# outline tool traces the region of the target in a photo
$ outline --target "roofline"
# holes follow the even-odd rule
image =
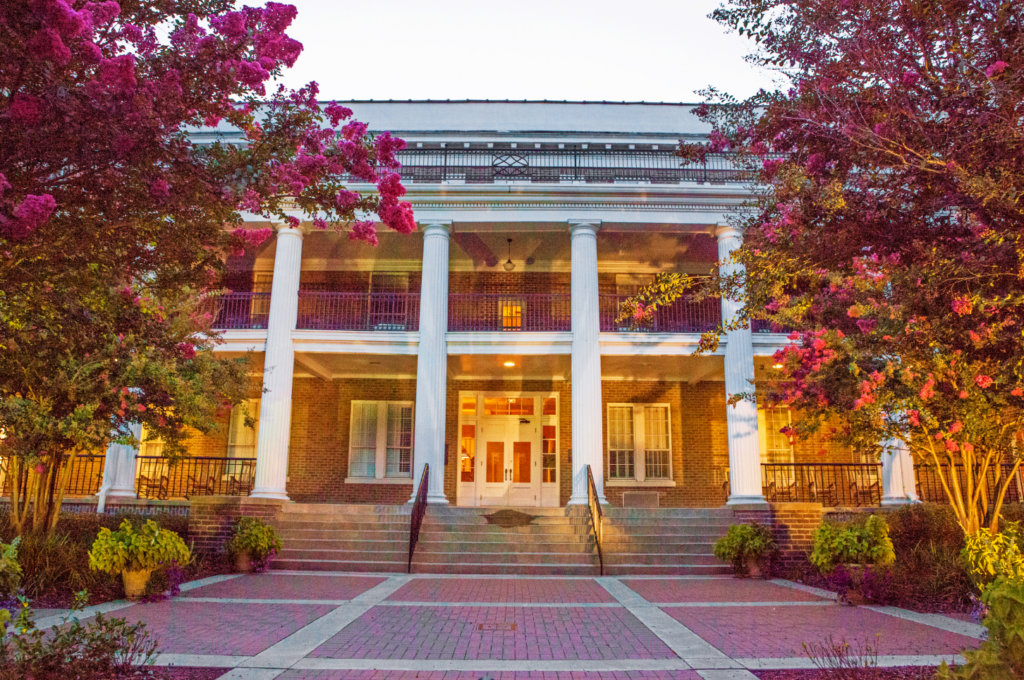
[[[405,100],[397,99],[356,99],[350,100],[334,99],[332,100],[321,100],[320,103],[327,104],[334,102],[341,104],[359,104],[404,103],[427,104],[479,104],[483,103],[492,104],[569,104],[592,105],[615,105],[619,106],[634,105],[657,106],[696,107],[701,103],[671,102],[618,101],[576,100],[518,100],[460,99],[450,100],[411,99]]]

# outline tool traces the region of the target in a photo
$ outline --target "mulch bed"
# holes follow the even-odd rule
[[[936,672],[936,667],[894,667],[888,668],[844,670],[843,671],[814,669],[760,670],[751,671],[761,680],[854,680],[920,680],[934,680]]]

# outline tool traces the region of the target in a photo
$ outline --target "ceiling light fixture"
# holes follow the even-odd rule
[[[504,364],[505,367],[514,367],[515,365],[516,364],[512,361],[508,361],[504,362]]]
[[[780,363],[776,363],[772,365],[774,369],[780,369],[784,368],[784,364]]]
[[[504,263],[503,267],[505,271],[510,272],[514,270],[515,266],[511,259],[511,248],[512,238],[507,239],[508,245],[508,260]]]

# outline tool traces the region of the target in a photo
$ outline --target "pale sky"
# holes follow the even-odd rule
[[[772,76],[747,64],[742,57],[752,49],[751,42],[728,33],[706,16],[720,3],[716,0],[435,0],[283,0],[297,6],[299,15],[288,34],[304,43],[304,52],[284,80],[294,88],[312,80],[319,82],[322,99],[521,99],[694,102],[701,100],[695,91],[711,85],[742,98],[771,85]]]

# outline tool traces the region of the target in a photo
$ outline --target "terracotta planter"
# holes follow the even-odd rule
[[[746,568],[748,577],[758,579],[763,578],[763,575],[759,559],[751,557],[746,558]]]
[[[135,600],[139,599],[144,595],[146,586],[154,569],[140,569],[138,570],[122,570],[122,577],[126,597],[131,600]]]
[[[253,573],[254,569],[252,555],[248,552],[236,552],[234,558],[236,572],[244,573]]]
[[[861,588],[864,582],[869,565],[865,564],[844,564],[842,565],[850,577],[850,589],[844,594],[845,604],[854,606],[864,604],[865,600],[862,594]]]

